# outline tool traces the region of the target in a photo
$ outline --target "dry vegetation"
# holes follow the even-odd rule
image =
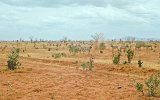
[[[74,41],[65,41],[33,42],[35,41],[27,42],[17,42],[1,42],[0,45],[0,100],[117,100],[121,99],[126,100],[157,100],[160,94],[157,89],[156,96],[148,96],[147,86],[144,85],[143,90],[144,96],[141,92],[141,84],[145,84],[146,79],[148,79],[151,75],[159,72],[160,66],[160,42],[123,42],[109,41],[101,43],[96,42]],[[7,67],[8,56],[14,48],[20,48],[19,57],[19,61],[21,65],[18,69],[12,70],[8,70]],[[117,54],[120,59],[116,64],[113,63],[113,59],[117,59]],[[129,54],[128,48],[134,51],[134,55]],[[135,87],[136,83],[139,90],[137,91]],[[126,59],[129,58],[130,60]]]

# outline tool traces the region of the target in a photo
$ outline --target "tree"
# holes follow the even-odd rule
[[[90,36],[95,40],[93,41],[98,42],[104,40],[104,34],[102,33],[96,33]]]
[[[33,42],[33,38],[35,37],[31,36],[29,37],[30,39],[31,44]]]
[[[62,38],[62,42],[64,42],[64,43],[68,41],[68,38],[66,36]]]
[[[94,40],[96,44],[95,48],[98,49],[98,42],[105,40],[104,39],[104,34],[100,33],[96,33],[90,36],[94,39]]]

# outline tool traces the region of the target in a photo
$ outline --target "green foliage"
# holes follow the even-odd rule
[[[131,63],[131,59],[132,60],[134,55],[134,51],[130,49],[128,49],[127,52],[128,63]]]
[[[86,71],[87,65],[87,63],[84,63],[81,65],[83,69],[83,71]]]
[[[89,70],[92,71],[94,67],[93,60],[94,59],[90,58],[89,65]]]
[[[148,95],[151,96],[156,96],[158,88],[160,85],[160,74],[156,74],[158,75],[153,75],[150,77],[148,77],[150,78],[146,80],[145,83],[148,89]]]
[[[56,60],[57,58],[66,57],[66,54],[64,53],[54,53],[53,52],[52,57],[54,57]]]
[[[7,62],[9,71],[10,70],[12,70],[17,69],[20,64],[19,61],[19,55],[20,49],[14,49],[8,57],[8,61]]]
[[[146,88],[148,96],[154,97],[159,96],[160,82],[160,73],[158,73],[158,74],[150,76],[146,81],[145,79],[145,85],[147,89]],[[142,92],[143,96],[144,94],[144,85],[140,83],[137,83],[135,86],[137,90],[137,91]]]
[[[107,49],[106,48],[105,43],[100,43],[99,48],[101,50]]]
[[[74,54],[72,55],[74,55],[79,52],[81,51],[79,47],[77,46],[70,45],[69,48],[69,52],[72,53]]]
[[[139,67],[142,67],[143,62],[140,60],[138,60],[138,63]]]
[[[121,54],[119,52],[118,55],[113,55],[113,63],[115,64],[119,64],[120,60],[120,58]]]
[[[135,86],[138,92],[142,92],[142,95],[144,95],[144,94],[143,90],[144,92],[143,85],[144,84],[138,83],[137,82],[136,86]]]
[[[94,62],[92,58],[90,58],[89,62],[86,62],[81,65],[84,72],[85,71],[87,70],[88,67],[88,70],[93,71],[94,66]]]

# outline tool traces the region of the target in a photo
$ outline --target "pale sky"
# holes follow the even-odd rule
[[[38,39],[41,38],[43,39],[58,40],[65,36],[69,38],[69,39],[88,40],[92,39],[90,34],[99,33],[103,33],[106,39],[120,38],[127,36],[133,36],[141,38],[160,38],[160,0],[0,0],[0,40],[12,40],[21,38],[24,39],[29,39],[30,35]]]

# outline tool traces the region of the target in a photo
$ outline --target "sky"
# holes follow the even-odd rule
[[[103,33],[106,40],[107,39],[121,38],[129,36],[140,38],[160,38],[160,0],[0,0],[0,40],[7,40],[24,39],[28,39],[32,36],[35,39],[40,39],[57,40],[61,39],[65,37],[72,40],[92,40],[91,35],[97,33]]]

